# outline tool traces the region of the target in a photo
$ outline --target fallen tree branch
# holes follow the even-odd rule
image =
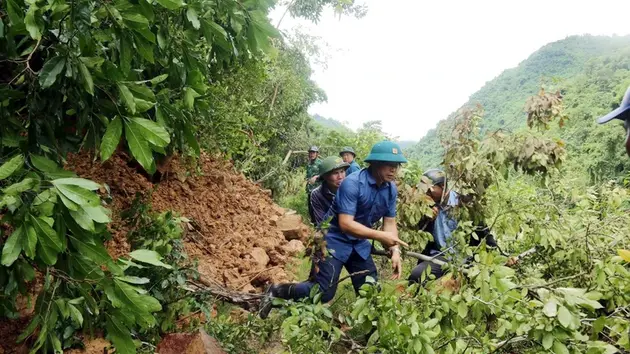
[[[220,300],[239,306],[246,310],[251,311],[257,310],[261,299],[264,297],[264,294],[257,294],[245,293],[228,289],[205,279],[201,278],[197,281],[188,280],[188,284],[192,285],[198,289],[192,292],[206,292]]]
[[[338,284],[342,282],[347,279],[351,278],[351,277],[359,275],[366,274],[372,271],[370,270],[362,270],[364,271],[360,271],[352,273],[338,280],[337,283]]]

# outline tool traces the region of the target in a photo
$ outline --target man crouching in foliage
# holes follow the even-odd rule
[[[335,197],[336,193],[346,176],[346,172],[349,168],[349,164],[344,162],[340,157],[327,157],[322,162],[319,168],[319,179],[323,183],[311,192],[310,205],[313,215],[313,223],[319,228],[323,221],[332,216],[332,204]]]
[[[351,275],[357,273],[350,278],[356,293],[365,282],[368,275],[376,280],[377,270],[371,256],[372,245],[368,240],[380,241],[390,252],[394,271],[393,279],[399,279],[402,269],[399,245],[408,245],[399,239],[395,218],[396,212],[397,188],[394,181],[401,164],[407,162],[399,146],[394,142],[384,141],[374,145],[369,155],[365,160],[371,166],[345,178],[338,190],[332,206],[333,217],[324,239],[329,253],[322,256],[320,260],[314,260],[310,280],[306,282],[272,285],[267,288],[260,307],[260,318],[266,318],[271,310],[273,297],[297,300],[308,297],[312,288],[318,284],[323,303],[330,301],[335,295],[342,267],[346,268]],[[381,219],[383,219],[383,232],[372,228]]]
[[[430,241],[422,252],[423,254],[445,262],[448,260],[444,255],[451,251],[451,234],[457,227],[457,221],[452,218],[449,211],[459,204],[459,196],[455,191],[446,191],[446,174],[442,171],[435,168],[424,173],[424,176],[428,178],[432,184],[427,193],[435,203],[433,218],[423,217],[419,224],[419,229],[429,232],[433,237],[433,241]],[[409,278],[409,282],[419,282],[423,273],[429,268],[431,273],[438,279],[445,273],[441,266],[435,263],[427,261],[419,261],[418,264],[412,271]],[[478,246],[482,239],[486,239],[486,244],[490,247],[497,247],[497,243],[491,234],[488,227],[484,225],[480,225],[475,228],[478,239],[470,237],[470,246]],[[514,263],[510,260],[509,265]]]

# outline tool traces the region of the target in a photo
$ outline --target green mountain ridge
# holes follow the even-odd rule
[[[481,128],[484,132],[500,130],[513,131],[524,128],[526,124],[524,109],[527,98],[537,93],[542,86],[552,90],[560,89],[565,97],[565,105],[569,122],[563,131],[551,130],[566,140],[570,148],[576,153],[611,153],[614,157],[619,151],[607,151],[602,142],[585,150],[584,144],[589,136],[588,132],[598,133],[611,131],[609,127],[593,129],[596,116],[603,113],[619,104],[621,96],[630,82],[630,36],[598,36],[585,35],[570,37],[545,45],[514,68],[507,69],[470,96],[469,100],[462,107],[480,104],[484,107],[484,117]],[[439,165],[442,158],[442,150],[439,140],[440,132],[446,132],[455,115],[455,111],[430,131],[409,151],[411,156],[421,161],[422,165],[427,168]],[[604,169],[618,170],[619,167],[608,166]]]

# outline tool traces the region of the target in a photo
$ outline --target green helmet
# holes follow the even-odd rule
[[[402,149],[400,147],[397,143],[390,141],[381,141],[373,146],[369,155],[365,160],[367,162],[381,162],[404,163],[408,163],[407,159],[403,155]]]
[[[356,154],[352,147],[346,146],[340,151],[339,155],[341,156],[345,153],[350,153],[354,156],[356,157]]]
[[[308,151],[309,152],[319,152],[319,148],[316,146],[314,145],[310,147]]]
[[[444,185],[446,182],[446,175],[442,170],[438,169],[431,169],[426,171],[423,175],[424,176],[428,178],[435,185]]]
[[[322,160],[322,162],[319,167],[319,175],[321,179],[327,174],[337,169],[344,168],[344,170],[348,168],[349,164],[344,162],[340,157],[331,156],[326,158]]]

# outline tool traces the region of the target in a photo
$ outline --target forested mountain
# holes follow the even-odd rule
[[[499,129],[513,131],[524,127],[526,123],[524,108],[527,98],[540,90],[541,86],[548,90],[561,90],[565,100],[566,114],[568,118],[567,124],[561,131],[553,131],[568,142],[569,150],[578,155],[588,155],[588,159],[583,161],[592,172],[612,176],[624,170],[618,165],[626,162],[615,157],[622,153],[617,147],[621,134],[616,127],[596,127],[594,119],[619,104],[622,94],[630,83],[630,36],[616,37],[588,36],[573,36],[544,46],[514,68],[506,70],[496,78],[486,83],[480,90],[473,94],[464,106],[480,104],[484,107],[484,117],[480,128],[485,131],[495,131]],[[411,151],[412,155],[420,160],[426,168],[440,164],[442,151],[439,141],[440,134],[447,133],[455,112],[446,119],[438,123],[438,127],[429,131]],[[613,129],[615,134],[609,134]]]
[[[313,121],[318,125],[324,128],[344,133],[350,133],[353,131],[342,123],[334,118],[330,118],[324,117],[318,114],[312,116]]]

